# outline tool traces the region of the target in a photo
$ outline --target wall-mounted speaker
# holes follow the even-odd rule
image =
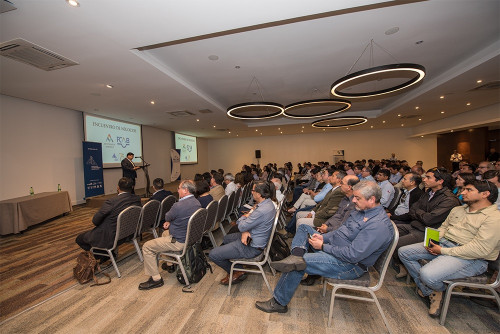
[[[256,159],[260,159],[261,157],[261,150],[255,150],[255,157]]]

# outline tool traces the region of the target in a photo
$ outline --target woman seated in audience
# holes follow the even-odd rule
[[[208,184],[205,180],[200,180],[202,181],[197,181],[195,182],[196,190],[196,196],[202,207],[202,208],[206,208],[207,207],[209,203],[213,201],[213,197],[209,194],[210,188]]]
[[[475,180],[475,178],[474,174],[464,172],[466,173],[459,173],[456,180],[456,186],[453,190],[453,194],[457,195],[459,200],[461,204],[464,204],[463,199],[463,195],[460,193],[464,190],[463,189],[465,183],[470,183]]]
[[[236,174],[235,177],[234,183],[236,184],[238,188],[242,188],[245,184],[244,177],[243,178],[243,173],[240,172]]]

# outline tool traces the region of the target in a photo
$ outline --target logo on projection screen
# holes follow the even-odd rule
[[[106,142],[110,142],[113,143],[113,141],[111,135],[112,134],[108,134],[106,140]]]
[[[117,137],[116,140],[117,140],[117,144],[121,146],[123,148],[125,148],[130,145],[130,139],[125,137]]]

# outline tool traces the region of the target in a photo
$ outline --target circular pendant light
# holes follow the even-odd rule
[[[344,117],[337,117],[324,119],[316,121],[312,123],[312,127],[325,129],[332,128],[340,128],[360,125],[367,122],[367,118],[359,116],[346,116]]]
[[[347,98],[358,98],[369,97],[392,93],[409,87],[417,83],[423,79],[425,75],[425,69],[422,65],[407,63],[401,63],[399,64],[392,64],[374,67],[350,74],[334,82],[331,87],[331,93],[335,96]],[[364,92],[356,92],[350,93],[345,91],[351,87],[358,85],[368,85],[367,83],[374,81],[391,80],[396,80],[394,79],[405,80],[403,83],[399,83],[387,88],[367,90]]]
[[[289,105],[285,107],[283,114],[288,117],[295,118],[311,118],[329,116],[342,112],[349,109],[351,105],[350,101],[341,99],[316,99],[314,100],[309,100],[297,102]]]
[[[243,103],[231,106],[227,110],[227,115],[234,118],[241,119],[265,119],[274,117],[278,116],[282,114],[284,109],[282,105],[276,103],[270,102],[249,102],[247,103]]]

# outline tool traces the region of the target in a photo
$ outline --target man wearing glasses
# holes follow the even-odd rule
[[[399,257],[408,270],[418,287],[418,294],[422,297],[429,297],[430,301],[429,314],[434,317],[440,316],[442,295],[446,288],[444,281],[449,280],[480,275],[487,270],[487,260],[492,261],[496,260],[499,254],[500,246],[500,212],[494,204],[498,196],[498,189],[492,182],[475,180],[466,184],[462,193],[466,205],[453,208],[450,213],[439,229],[439,245],[430,241],[430,247],[424,247],[422,243],[405,246],[399,249]],[[424,260],[430,261],[423,266],[418,262]]]

